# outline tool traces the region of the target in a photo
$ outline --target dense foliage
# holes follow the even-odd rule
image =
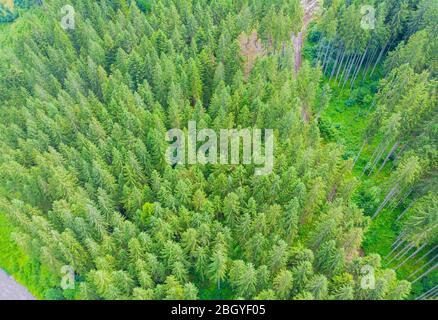
[[[395,271],[383,268],[380,256],[376,254],[365,256],[361,249],[362,238],[371,220],[351,199],[359,182],[352,174],[354,159],[345,159],[342,147],[334,143],[323,143],[317,120],[329,100],[330,88],[321,85],[330,61],[315,67],[305,62],[296,76],[290,36],[301,29],[304,12],[298,1],[223,0],[91,1],[75,0],[75,30],[63,30],[60,24],[62,1],[54,0],[32,9],[0,37],[0,102],[0,179],[0,213],[16,226],[12,238],[29,256],[40,261],[58,279],[64,265],[73,266],[79,285],[74,297],[84,299],[190,299],[205,298],[292,299],[403,299],[410,293],[410,282],[397,279]],[[367,140],[391,127],[391,120],[409,119],[410,124],[384,140],[381,153],[394,145],[403,146],[417,131],[426,142],[415,140],[395,169],[389,188],[397,187],[398,198],[416,181],[423,181],[420,166],[430,173],[436,168],[436,123],[429,110],[435,110],[433,71],[423,67],[432,65],[433,53],[412,68],[399,61],[411,56],[408,42],[401,43],[388,60],[388,74],[376,99],[375,120],[370,122]],[[271,128],[275,130],[275,164],[273,174],[255,177],[253,165],[196,165],[171,167],[163,160],[167,144],[164,136],[169,128],[186,128],[189,120],[196,120],[200,128]],[[406,217],[403,238],[413,249],[436,243],[436,195],[425,192]],[[365,59],[366,43],[357,50],[342,37],[327,38],[328,49],[321,49],[327,56],[335,42],[339,48],[349,47],[350,65]],[[406,76],[411,83],[406,83],[416,102],[391,87],[397,76]],[[375,287],[363,287],[364,268],[374,267]],[[367,170],[367,174],[389,162],[380,156]],[[336,11],[340,5],[335,1],[326,1],[325,9]],[[429,23],[424,21],[413,29],[411,39]],[[54,298],[70,298],[72,293],[59,290]],[[376,52],[390,38],[386,37],[369,52]],[[426,147],[431,157],[419,155]],[[424,231],[420,240],[418,228]]]
[[[374,219],[383,215],[391,216],[392,212],[397,212],[388,227],[395,229],[398,235],[394,240],[385,257],[386,264],[398,269],[410,263],[415,266],[406,274],[407,278],[415,283],[430,275],[432,280],[430,289],[436,289],[438,278],[436,261],[438,238],[437,184],[438,134],[437,81],[438,23],[438,7],[433,1],[354,1],[348,5],[339,1],[326,2],[326,11],[313,37],[319,40],[318,51],[314,53],[315,59],[320,62],[328,78],[343,90],[348,82],[351,88],[362,85],[377,69],[382,77],[374,99],[368,99],[360,89],[351,91],[350,97],[357,100],[361,95],[363,103],[368,104],[366,127],[363,134],[363,143],[354,159],[362,171],[361,175],[371,177],[380,183],[374,188],[362,191],[371,204],[375,198],[378,202],[370,206],[370,216]],[[356,25],[350,17],[360,16],[362,4],[370,4],[377,8],[375,28],[351,33]],[[378,70],[380,61],[384,65]],[[375,197],[375,193],[380,193],[381,197]]]

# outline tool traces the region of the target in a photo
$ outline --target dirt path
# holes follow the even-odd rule
[[[295,52],[295,74],[297,74],[302,64],[302,52],[304,39],[308,26],[312,19],[315,11],[318,7],[318,0],[302,0],[302,4],[304,8],[303,27],[301,31],[300,31],[297,36],[292,35],[292,41],[294,46]]]
[[[0,300],[35,300],[35,297],[32,296],[26,288],[18,283],[10,276],[0,269]]]
[[[314,12],[318,9],[318,4],[319,6],[318,0],[302,0],[302,5],[304,9],[303,26],[301,30],[297,36],[292,35],[292,40],[294,48],[295,54],[295,62],[294,67],[295,75],[297,75],[301,67],[302,63],[302,52],[304,39],[306,34],[307,30],[309,24],[312,20]],[[305,123],[309,123],[310,119],[309,113],[306,107],[303,105],[301,112],[302,118]]]

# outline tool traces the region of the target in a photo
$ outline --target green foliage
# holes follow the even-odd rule
[[[379,189],[354,191],[358,181],[353,175],[354,160],[363,168],[363,159],[354,159],[352,150],[360,148],[365,130],[377,139],[390,132],[406,137],[417,129],[426,110],[432,107],[428,72],[411,76],[414,82],[407,98],[399,97],[383,82],[378,95],[379,124],[367,128],[366,118],[374,88],[370,84],[349,93],[332,81],[321,87],[326,66],[313,68],[307,61],[295,76],[284,54],[283,43],[301,29],[303,14],[299,1],[106,1],[94,2],[79,0],[71,2],[77,13],[76,30],[63,30],[59,24],[59,10],[64,2],[55,0],[40,8],[32,8],[0,40],[8,45],[0,48],[5,63],[0,65],[0,146],[0,209],[6,226],[0,234],[7,250],[0,260],[0,265],[19,277],[28,272],[29,264],[38,268],[33,279],[23,281],[32,289],[33,283],[41,283],[39,298],[125,299],[404,299],[410,290],[409,282],[397,280],[395,272],[382,267],[379,256],[362,256],[361,243],[370,221],[361,208],[374,214]],[[189,120],[196,120],[200,126],[217,129],[239,127],[273,128],[276,136],[274,170],[269,176],[254,176],[254,166],[169,166],[164,160],[166,130],[176,127],[185,129]],[[321,34],[332,42],[338,26],[342,44],[352,50],[351,61],[359,61],[359,52],[365,56],[369,33],[360,34],[354,19],[359,13],[357,5],[336,7],[338,2],[333,1]],[[423,159],[411,153],[386,180],[384,191],[401,178],[403,188],[421,179]],[[246,75],[239,39],[241,34],[254,29],[267,48]],[[368,293],[361,289],[360,267],[375,260],[378,287]],[[59,269],[65,265],[71,266],[77,275],[79,291],[59,290]],[[410,121],[406,130],[395,123],[398,118]],[[405,228],[413,228],[420,220],[410,217]],[[429,219],[429,211],[421,207],[422,217],[420,224]],[[394,70],[387,82],[391,84],[402,73]],[[331,20],[339,10],[342,17],[338,24]],[[401,102],[394,107],[381,103],[386,100]],[[396,13],[404,13],[404,9],[391,2]],[[20,249],[18,256],[9,254],[18,245]],[[415,118],[422,102],[428,102]],[[380,225],[373,222],[369,232]]]

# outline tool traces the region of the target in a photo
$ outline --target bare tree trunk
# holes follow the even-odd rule
[[[329,80],[330,82],[336,70],[336,68],[338,64],[340,56],[342,51],[340,47],[337,51],[337,55],[334,65],[333,65]]]
[[[357,53],[357,56],[354,64],[353,65],[351,76],[349,77],[350,83],[350,88],[352,84],[352,83],[356,76],[356,72],[357,73],[359,69],[360,71],[360,66],[363,60],[362,61],[362,56],[363,58],[366,56],[359,54],[361,53]],[[348,84],[348,81],[347,82]]]
[[[437,245],[429,251],[415,262],[415,264],[418,264],[419,260],[420,261],[431,253],[438,248],[438,245]],[[437,258],[438,256],[438,255],[436,256]]]
[[[413,281],[411,282],[414,283],[415,283],[423,278],[432,272],[437,268],[438,268],[438,263],[435,264],[435,265],[426,272],[424,273],[423,274]]]
[[[336,74],[335,83],[337,83],[338,78],[340,70],[341,70],[342,65],[345,58],[345,56],[346,50],[344,49],[343,51],[341,60]]]
[[[362,153],[365,146],[366,146],[367,142],[367,140],[365,139],[359,151],[354,160],[353,167],[354,168]]]
[[[397,192],[398,188],[398,186],[394,186],[396,187],[393,187],[385,198],[381,205],[379,207],[374,214],[372,218],[373,220],[380,213],[389,201],[390,200],[392,199],[393,195]]]
[[[396,220],[397,223],[407,212],[408,212],[410,208],[414,205],[415,201],[411,201],[413,202],[400,214]]]
[[[400,195],[404,192],[404,189],[398,189],[396,193],[394,194],[392,198],[388,203],[389,210],[391,210],[391,212],[392,212],[394,204],[397,200]]]
[[[377,59],[371,72],[370,77],[374,74],[375,70],[381,59],[385,51],[387,46],[388,46],[388,41],[382,48]]]
[[[375,69],[380,61],[386,50],[390,50],[392,44],[395,40],[395,37],[391,37],[391,40],[388,40],[388,41],[385,46],[380,53],[375,65],[374,66],[373,70],[370,76],[372,76],[375,70]]]
[[[319,46],[317,57],[317,61],[320,61],[321,55],[322,54],[325,42],[325,39],[322,39]]]
[[[408,252],[414,247],[414,244],[411,243],[409,244],[399,252],[387,263],[384,265],[386,266],[390,265],[392,261],[397,260],[399,260],[401,255],[403,254],[403,256]]]
[[[385,166],[387,162],[391,156],[397,149],[400,144],[399,140],[398,142],[397,140],[396,142],[393,146],[385,159],[383,163],[379,169],[377,173],[380,173],[381,171]]]
[[[401,240],[391,251],[387,256],[385,256],[384,260],[388,259],[402,244],[406,242],[406,240],[401,239]]]
[[[405,233],[406,232],[401,232],[403,233],[400,233],[398,237],[397,236],[397,240],[391,245],[394,246],[396,241],[397,243],[398,241],[398,240],[402,239],[404,237]]]
[[[425,299],[431,299],[435,300],[437,299],[438,289],[434,290],[434,291],[429,293],[426,297],[423,298]]]
[[[359,74],[362,67],[363,63],[368,51],[368,45],[367,47],[356,71],[354,76],[352,78],[350,86],[352,88],[354,87],[354,83],[356,80]]]
[[[365,69],[362,75],[362,81],[364,81],[369,70],[372,60],[374,57],[375,53],[377,50],[377,48],[374,48],[370,53],[367,58],[365,62]]]
[[[435,261],[438,256],[437,254],[436,256],[435,256],[429,261],[424,265],[417,269],[416,271],[409,275],[407,279],[412,279],[417,273],[433,263],[433,261]]]
[[[343,90],[346,84],[347,83],[354,65],[357,59],[356,59],[358,55],[355,53],[353,56],[353,58],[351,62],[351,64],[349,68],[345,77],[345,80],[342,87],[341,91]]]
[[[409,189],[408,191],[405,191],[406,188],[402,188],[404,189],[399,189],[399,191],[398,193],[394,195],[393,199],[391,200],[389,204],[389,208],[391,211],[392,212],[397,205],[401,202],[397,200],[403,199],[401,200],[403,200],[408,196],[413,189]],[[397,181],[396,183],[398,183]],[[402,197],[399,197],[400,196]]]
[[[339,86],[342,82],[345,76],[345,74],[347,70],[350,65],[351,61],[353,57],[352,55],[349,55],[346,62],[343,67],[341,71],[340,77],[339,79],[339,84],[338,82]]]
[[[397,153],[396,154],[395,158],[393,162],[393,167],[392,165],[391,171],[394,170],[394,169],[398,162],[401,157],[404,153],[407,148],[408,144],[406,144],[402,146],[401,150]]]
[[[354,54],[352,55],[350,55],[345,66],[344,67],[342,71],[341,76],[339,80],[339,85],[340,85],[345,77],[345,75],[350,66],[354,56]]]
[[[382,140],[374,151],[370,159],[367,163],[363,170],[363,173],[365,173],[367,169],[369,169],[374,158],[377,154],[379,149],[380,149],[381,146],[384,142],[384,140]]]
[[[411,249],[415,249],[416,248],[415,244],[412,243],[411,248],[406,251],[395,260],[400,260],[404,257],[409,253]]]
[[[395,270],[397,270],[402,266],[408,261],[412,258],[416,256],[427,244],[428,243],[426,243],[421,246],[413,253],[407,258],[396,267]]]
[[[324,68],[323,69],[324,75],[328,70],[328,66],[329,68],[331,58],[335,49],[335,47],[331,47],[327,60],[327,61]]]
[[[432,296],[435,296],[438,292],[438,285],[436,285],[436,286],[424,293],[416,298],[416,300],[421,300],[426,299]]]
[[[329,42],[326,48],[326,50],[324,56],[322,67],[324,68],[325,65],[328,52],[330,49],[330,44]]]
[[[402,202],[407,199],[414,190],[415,189],[411,188],[401,197],[400,197],[399,201],[392,207],[392,211],[397,208],[400,204]]]
[[[383,143],[384,143],[380,150],[378,154],[375,158],[373,162],[372,166],[368,174],[369,177],[372,173],[373,173],[374,169],[381,158],[386,149],[387,149],[388,143],[387,139],[384,138]]]
[[[403,241],[405,241],[404,238],[404,237],[406,233],[404,231],[402,232],[398,235],[396,239],[391,245],[392,248],[393,246],[393,248],[401,241],[405,242]],[[386,256],[385,259],[387,258]]]

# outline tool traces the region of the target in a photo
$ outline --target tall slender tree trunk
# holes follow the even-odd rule
[[[435,256],[429,261],[424,265],[418,268],[416,271],[409,275],[407,279],[411,279],[422,270],[426,267],[432,264],[436,259],[437,257],[438,259],[438,255]]]
[[[423,278],[432,272],[436,269],[438,268],[438,263],[437,263],[432,267],[428,270],[428,271],[424,273],[416,279],[413,281],[411,282],[414,283],[415,283]]]
[[[342,73],[341,73],[338,85],[340,85],[343,80],[345,77],[345,75],[351,63],[351,62],[353,59],[354,53],[353,55],[349,55],[346,63],[343,68]]]
[[[408,145],[409,144],[406,144],[402,146],[401,150],[397,153],[393,162],[393,167],[392,165],[391,171],[394,170],[395,166],[397,165],[398,161],[404,153]]]
[[[416,255],[428,244],[426,243],[422,245],[413,253],[403,261],[394,269],[397,270],[401,267],[408,261],[412,258],[416,256]]]
[[[428,298],[432,298],[436,300],[438,292],[438,284],[437,287],[432,291],[428,293],[425,297],[425,298],[430,299]]]
[[[353,167],[354,168],[362,153],[365,146],[366,146],[367,142],[367,140],[365,139],[359,151],[354,160]]]
[[[358,53],[357,59],[354,65],[352,70],[353,72],[350,78],[350,87],[354,79],[359,69],[360,71],[360,66],[363,61],[364,57],[365,59],[365,54],[362,54]]]
[[[391,245],[391,247],[395,248],[393,247],[397,246],[398,243],[402,241],[404,242],[405,240],[404,241],[405,232],[401,232],[396,239]],[[385,259],[388,257],[386,256],[384,259]]]
[[[390,265],[392,261],[397,260],[399,260],[400,255],[405,254],[411,250],[414,246],[412,243],[409,243],[408,245],[399,252],[387,263],[384,265],[386,266]]]
[[[326,49],[324,56],[324,57],[322,66],[323,70],[326,64],[328,52],[330,51],[331,47],[330,42],[329,42]]]
[[[360,57],[360,55],[357,55],[356,52],[353,56],[353,58],[351,62],[351,64],[349,68],[345,77],[345,80],[342,87],[341,91],[343,90],[346,84],[347,83],[354,65],[356,61],[358,56]]]
[[[383,46],[375,62],[370,74],[370,77],[372,77],[374,73],[376,68],[380,61],[383,55],[383,54],[386,49],[387,44],[384,45],[386,46]]]
[[[416,300],[420,300],[429,298],[430,297],[435,296],[438,292],[438,285],[436,285],[436,286],[424,293],[417,297]]]
[[[338,78],[340,70],[341,70],[342,65],[345,58],[345,55],[346,51],[347,50],[343,49],[342,57],[340,63],[336,74],[335,83],[337,83]]]
[[[411,250],[411,249],[415,249],[416,247],[416,245],[412,243],[411,248],[410,248],[407,250],[396,259],[399,260],[400,260],[404,258]]]
[[[385,256],[384,260],[388,259],[393,253],[397,251],[397,250],[402,244],[406,242],[406,240],[401,239],[399,243],[395,246],[387,256]]]
[[[415,265],[419,263],[419,261],[420,261],[426,257],[431,253],[437,249],[438,247],[438,245],[437,245],[429,251],[424,255],[421,257],[414,263]],[[438,255],[436,256],[437,258],[438,256]]]
[[[414,200],[398,217],[396,220],[396,222],[400,221],[403,217],[409,210],[414,204],[415,202]]]
[[[374,48],[371,54],[369,55],[368,60],[366,64],[366,68],[362,78],[362,80],[365,80],[371,66],[372,66],[372,62],[373,62],[378,51],[378,47]]]
[[[328,70],[328,68],[330,64],[332,55],[333,55],[333,50],[336,48],[332,47],[330,49],[329,55],[328,55],[326,63],[323,69],[324,75]]]
[[[368,175],[369,176],[373,173],[374,169],[380,160],[383,154],[387,148],[388,147],[388,143],[386,139],[384,137],[383,143],[384,141],[383,148],[382,146],[379,152],[374,159],[374,160],[371,167],[369,172]]]
[[[320,61],[321,57],[321,55],[325,46],[325,39],[322,39],[319,46],[317,57],[317,61]]]
[[[376,211],[373,216],[372,219],[375,219],[377,216],[383,209],[386,205],[392,198],[397,191],[398,190],[398,186],[394,186],[387,195],[382,203]]]
[[[386,141],[382,140],[376,148],[373,153],[371,157],[367,163],[363,170],[363,174],[364,173],[370,168],[372,163],[373,163],[375,157],[379,151],[381,147],[381,145]]]
[[[388,47],[390,47],[393,41],[393,38],[392,40],[388,40],[388,41],[385,45],[381,50],[370,75],[371,76],[373,75],[376,68],[384,54],[384,53]]]
[[[392,207],[392,210],[396,209],[403,201],[407,199],[414,190],[415,189],[411,188],[401,197],[400,197],[399,201]]]
[[[398,205],[398,200],[400,199],[404,199],[404,196],[401,194],[405,194],[405,195],[411,191],[411,189],[408,190],[410,191],[406,191],[405,188],[399,189],[399,192],[396,194],[395,194],[393,198],[389,204],[392,211],[395,207],[393,207]],[[397,184],[400,182],[396,182]],[[397,197],[402,196],[399,198]]]
[[[394,194],[392,198],[388,203],[390,209],[391,211],[394,205],[395,201],[397,201],[397,200],[400,194],[401,195],[404,191],[404,189],[400,189],[400,187],[397,192]]]

